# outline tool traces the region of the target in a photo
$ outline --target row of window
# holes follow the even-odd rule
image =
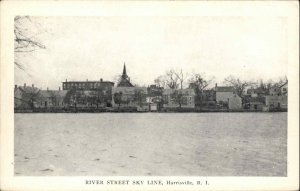
[[[63,83],[63,89],[69,89],[74,87],[77,88],[98,88],[102,86],[102,84],[98,83],[66,83],[68,84]]]

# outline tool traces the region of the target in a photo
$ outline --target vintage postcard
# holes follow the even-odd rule
[[[299,147],[299,5],[297,1],[282,2],[278,1],[186,1],[145,1],[141,2],[131,1],[1,1],[1,190],[196,190],[297,190],[299,185]]]

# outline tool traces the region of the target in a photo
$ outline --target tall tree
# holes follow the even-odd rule
[[[118,103],[118,108],[120,108],[120,104],[122,103],[122,92],[118,92],[114,93],[113,97],[114,95],[114,101],[117,105]]]
[[[233,86],[238,96],[243,97],[243,94],[247,87],[251,85],[252,84],[254,83],[246,80],[242,80],[237,77],[235,77],[231,75],[229,76],[228,77],[224,79],[224,83],[227,85]]]
[[[182,92],[178,90],[174,90],[174,92],[170,95],[171,97],[174,101],[176,103],[180,106],[178,107],[181,108],[183,100],[183,93]]]
[[[165,75],[160,76],[158,77],[154,80],[155,84],[161,87],[173,89],[177,89],[179,87],[180,83],[180,79],[179,79],[177,74],[176,74],[175,70],[171,69],[166,71]]]
[[[176,76],[179,81],[180,87],[180,89],[183,89],[183,84],[187,76],[187,75],[184,74],[182,69],[179,70],[181,71],[174,71],[175,76]]]
[[[196,96],[196,100],[195,98],[196,104],[202,104],[203,98],[203,90],[204,90],[209,86],[213,79],[205,79],[205,74],[194,74],[190,77],[189,82],[189,88],[190,88],[194,89]]]
[[[168,88],[173,89],[177,89],[179,85],[177,76],[176,75],[174,70],[172,68],[170,71],[169,69],[166,73],[165,78],[165,82]]]
[[[162,76],[157,77],[154,81],[155,84],[159,87],[167,88],[166,87],[166,85],[165,76],[164,76],[160,75]]]
[[[142,105],[145,100],[144,99],[146,98],[144,94],[143,95],[142,90],[135,90],[134,92],[134,96],[133,101],[135,101],[139,106],[143,106]]]

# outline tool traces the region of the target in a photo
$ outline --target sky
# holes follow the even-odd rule
[[[154,83],[154,79],[171,69],[178,70],[182,69],[187,76],[197,73],[204,74],[208,78],[213,78],[215,83],[221,84],[227,76],[232,75],[244,80],[275,79],[287,75],[287,68],[288,64],[287,57],[287,21],[282,17],[202,17],[198,16],[192,17],[175,16],[169,17],[140,16],[114,17],[107,16],[99,17],[55,17],[32,17],[28,27],[29,32],[35,33],[36,37],[45,45],[47,49],[38,49],[33,52],[15,55],[23,64],[25,71],[15,68],[15,84],[21,85],[25,83],[29,85],[33,84],[37,87],[44,89],[58,89],[66,79],[70,80],[100,80],[115,81],[117,75],[122,73],[124,61],[126,63],[127,73],[133,82],[141,86],[147,86]]]

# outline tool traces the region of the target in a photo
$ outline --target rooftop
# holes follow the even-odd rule
[[[215,90],[217,92],[234,92],[234,90],[235,92],[234,87],[230,86],[217,86]]]
[[[106,81],[66,81],[61,83],[100,83],[98,82],[103,83],[110,83],[114,84],[114,82]]]

